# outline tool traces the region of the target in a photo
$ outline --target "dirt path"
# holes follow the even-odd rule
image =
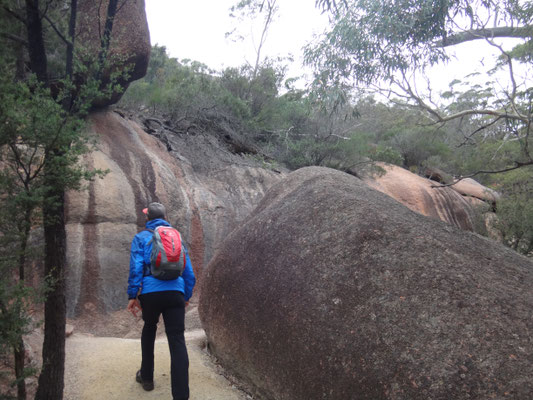
[[[141,352],[139,339],[127,339],[107,337],[95,337],[83,334],[75,334],[67,339],[66,348],[65,400],[130,400],[171,399],[169,368],[170,360],[166,338],[162,337],[156,340],[155,353],[155,370],[154,375],[155,389],[147,393],[135,380],[135,374],[140,364]],[[191,400],[243,400],[251,398],[236,388],[220,374],[220,370],[204,350],[205,335],[202,329],[185,332],[190,364],[189,373]]]

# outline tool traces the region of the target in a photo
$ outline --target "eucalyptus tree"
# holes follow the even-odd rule
[[[262,51],[267,39],[269,31],[272,25],[279,13],[279,7],[276,0],[240,0],[230,8],[230,16],[239,20],[249,19],[254,22],[258,19],[262,19],[259,38],[252,37],[256,55],[255,63],[249,65],[252,69],[252,80],[255,79],[262,61]],[[232,31],[226,33],[226,37],[232,37],[236,40],[244,40],[243,32],[237,32],[237,27]]]
[[[462,121],[470,124],[470,130],[464,135],[465,143],[483,140],[497,131],[499,141],[514,141],[519,144],[518,150],[505,160],[505,165],[473,172],[504,172],[533,164],[531,130],[533,89],[527,77],[531,73],[533,50],[533,3],[516,0],[499,1],[487,0],[317,0],[316,5],[331,14],[331,27],[321,40],[306,48],[306,62],[316,67],[316,87],[336,87],[346,91],[362,88],[380,93],[405,106],[421,108],[437,125],[453,121]],[[471,41],[484,42],[498,53],[493,59],[485,58],[484,63],[492,63],[490,72],[504,71],[509,82],[499,87],[492,78],[482,83],[460,85],[454,81],[444,99],[435,97],[429,80],[424,80],[424,72],[435,65],[453,62],[447,49]],[[457,109],[457,99],[464,98],[465,92],[472,94],[470,103],[462,102],[462,108]],[[502,39],[514,39],[511,45],[504,43]],[[466,69],[468,60],[459,60]]]

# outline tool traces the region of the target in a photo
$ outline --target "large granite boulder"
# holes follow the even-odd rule
[[[492,204],[499,200],[501,196],[499,193],[483,185],[471,178],[463,178],[459,180],[437,168],[431,167],[426,167],[423,171],[423,175],[427,178],[433,181],[448,185],[453,189],[464,196],[468,199],[478,199],[490,204]]]
[[[125,90],[131,82],[140,79],[146,74],[151,50],[150,37],[145,10],[145,0],[127,0],[118,2],[118,8],[113,23],[113,28],[109,48],[108,58],[110,65],[104,70],[102,88],[110,82],[110,77],[118,71],[127,69],[127,76],[121,76],[116,83],[121,85],[123,91],[114,91],[111,98],[102,98],[95,101],[94,106],[101,107],[118,102]],[[78,7],[77,41],[83,45],[82,56],[87,58],[88,62],[94,61],[100,50],[109,1],[80,0]]]
[[[166,144],[158,138],[147,133],[138,122],[111,111],[101,111],[90,115],[88,128],[97,138],[97,149],[86,156],[84,161],[88,166],[108,172],[103,179],[96,179],[88,184],[87,190],[68,193],[66,210],[67,248],[68,267],[67,274],[67,303],[69,316],[78,316],[93,310],[98,313],[124,308],[127,302],[126,290],[129,267],[129,252],[132,237],[145,226],[145,218],[141,211],[150,201],[159,201],[166,205],[169,222],[179,229],[187,243],[195,272],[199,276],[219,244],[251,211],[262,197],[267,188],[280,179],[280,174],[261,167],[239,155],[232,154],[219,143],[217,137],[209,134],[186,135],[174,134],[166,139]],[[202,143],[203,153],[197,150],[198,143]]]
[[[469,199],[478,199],[483,201],[489,204],[493,204],[497,202],[501,197],[499,193],[483,185],[471,178],[465,178],[452,185],[451,188],[459,193]]]
[[[368,175],[363,178],[366,183],[373,188],[386,194],[403,204],[412,210],[424,215],[441,220],[465,230],[474,231],[480,214],[476,209],[478,206],[483,213],[489,210],[498,197],[497,193],[471,179],[465,179],[452,186],[446,186],[436,181],[422,177],[398,166],[382,163],[377,164],[382,169],[381,173]]]
[[[533,398],[533,267],[530,260],[488,239],[416,213],[350,175],[327,169],[314,167],[298,170],[273,186],[247,220],[227,238],[205,270],[202,279],[199,311],[212,351],[229,371],[247,382],[262,398],[281,400],[348,399],[529,399]]]

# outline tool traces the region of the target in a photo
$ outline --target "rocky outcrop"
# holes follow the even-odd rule
[[[151,50],[149,30],[145,10],[145,0],[128,0],[126,1],[119,1],[116,15],[113,21],[113,28],[109,45],[108,60],[110,64],[106,69],[102,77],[103,81],[101,87],[105,87],[110,81],[110,76],[118,71],[127,71],[127,76],[121,76],[116,83],[122,87],[123,91],[114,91],[111,98],[102,98],[97,100],[94,105],[100,107],[116,103],[131,82],[141,78],[146,74]],[[78,31],[76,40],[84,46],[83,53],[88,62],[93,62],[99,55],[107,13],[109,1],[80,0],[78,7]]]
[[[349,399],[472,399],[509,398],[526,400],[533,397],[533,291],[533,266],[531,261],[492,241],[414,212],[384,194],[372,189],[353,176],[324,168],[304,168],[291,174],[271,188],[247,220],[227,238],[204,272],[201,283],[200,314],[212,350],[224,367],[253,386],[261,398],[283,400]]]
[[[482,185],[476,181],[470,178],[466,178],[459,181],[451,186],[455,191],[468,198],[481,200],[489,204],[493,204],[499,200],[501,196],[495,191]]]
[[[450,185],[450,187],[469,199],[479,199],[491,205],[500,199],[500,195],[495,191],[482,185],[478,182],[471,178],[464,178],[457,180],[450,175],[439,169],[435,168],[426,167],[423,172],[424,176],[429,179],[443,184]]]
[[[424,215],[441,220],[465,230],[474,231],[476,224],[476,207],[483,207],[483,211],[487,211],[498,198],[497,193],[471,179],[462,180],[451,186],[445,186],[432,179],[427,179],[395,165],[378,163],[383,172],[365,176],[364,181],[371,187],[388,195],[406,206],[412,210]],[[431,176],[436,180],[434,172]],[[438,174],[437,180],[442,180]]]
[[[144,227],[145,218],[141,211],[150,201],[159,201],[167,206],[169,221],[180,230],[188,246],[195,272],[199,275],[219,244],[249,213],[262,197],[266,189],[280,179],[280,174],[264,168],[244,156],[232,153],[216,135],[197,133],[193,135],[175,133],[165,136],[165,142],[145,132],[139,123],[111,111],[104,111],[90,115],[88,129],[97,136],[97,150],[86,156],[84,162],[90,167],[109,172],[103,178],[92,181],[84,191],[67,193],[67,252],[69,267],[67,274],[67,303],[70,316],[113,310],[124,307],[127,301],[125,293],[129,268],[129,250],[132,237]]]

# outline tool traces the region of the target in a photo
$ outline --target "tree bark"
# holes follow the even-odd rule
[[[26,385],[24,378],[25,359],[25,348],[23,338],[21,332],[20,335],[17,339],[17,342],[13,348],[14,354],[15,370],[15,374],[17,381],[17,400],[26,400],[27,396]],[[26,254],[31,225],[31,220],[32,208],[27,206],[25,213],[23,224],[23,226],[19,227],[23,234],[20,244],[20,253],[18,261],[19,277],[19,283],[23,284],[25,280],[25,272]],[[21,315],[21,311],[19,308],[19,316]]]
[[[35,400],[63,400],[65,360],[65,336],[66,314],[65,282],[66,254],[66,237],[64,207],[65,200],[64,185],[61,178],[62,165],[52,167],[62,154],[60,148],[54,148],[46,155],[44,172],[45,186],[50,188],[48,195],[43,205],[45,252],[45,275],[52,287],[47,296],[45,303],[43,358],[43,364],[38,383],[38,387]],[[39,17],[39,23],[32,26],[28,23],[28,38],[31,43],[30,31],[41,41],[34,49],[30,45],[30,53],[34,50],[36,61],[34,66],[32,62],[32,69],[42,82],[46,82],[46,59],[42,27]],[[99,59],[101,70],[106,57],[113,25],[113,21],[117,10],[118,0],[109,0],[107,16]],[[77,0],[72,0],[69,24],[69,40],[72,46],[67,48],[66,74],[71,76],[73,67],[71,57],[74,50],[74,36],[77,7]],[[38,0],[26,0],[27,9],[34,7],[33,13],[38,16]],[[65,102],[66,112],[72,112],[69,108]],[[43,61],[44,69],[38,61]]]
[[[106,59],[110,45],[112,29],[113,29],[114,19],[116,15],[118,3],[118,0],[109,0],[104,29],[103,35],[101,41],[101,47],[99,55],[100,69],[102,69]]]
[[[501,27],[471,30],[453,34],[443,39],[437,43],[437,47],[447,47],[470,41],[482,39],[503,38],[531,38],[533,35],[533,26],[526,26],[524,27]]]
[[[64,270],[66,265],[66,236],[64,212],[64,191],[60,183],[60,179],[54,171],[48,169],[45,174],[47,184],[51,189],[43,207],[45,247],[45,276],[52,285],[52,289],[48,294],[45,304],[43,356],[43,364],[38,383],[38,389],[34,400],[63,400],[64,379],[66,307]],[[61,156],[58,151],[54,151],[47,157],[57,157]]]
[[[42,21],[39,9],[39,0],[26,0],[26,9],[28,44],[28,50],[29,54],[31,71],[35,73],[40,82],[47,83],[47,59],[44,42]]]
[[[67,43],[66,56],[66,74],[67,78],[72,78],[73,74],[73,64],[74,48],[75,34],[77,15],[77,0],[72,0],[71,5],[69,23],[69,29],[68,36],[69,42]]]
[[[24,343],[22,337],[20,337],[17,344],[14,348],[15,374],[17,381],[17,400],[26,400],[27,396],[26,386],[24,378],[22,379],[24,375],[25,359],[25,348]]]
[[[66,55],[65,74],[67,79],[72,80],[74,73],[74,68],[73,61],[74,57],[75,35],[77,16],[78,0],[71,0],[71,4],[69,22],[68,35],[68,39],[66,49]],[[72,92],[70,90],[68,94],[65,98],[62,105],[66,112],[71,111],[73,99]]]
[[[66,309],[64,271],[66,260],[66,236],[64,224],[64,192],[60,180],[57,176],[58,171],[53,171],[48,165],[45,169],[44,173],[46,184],[50,189],[48,198],[43,206],[45,249],[45,275],[52,286],[45,302],[45,326],[43,348],[43,364],[39,380],[35,400],[59,400],[63,399],[64,377],[65,342]],[[40,82],[47,84],[47,61],[42,22],[39,7],[39,0],[25,0],[27,20],[27,28],[29,47],[30,66]],[[55,150],[47,155],[48,161],[59,155]]]

